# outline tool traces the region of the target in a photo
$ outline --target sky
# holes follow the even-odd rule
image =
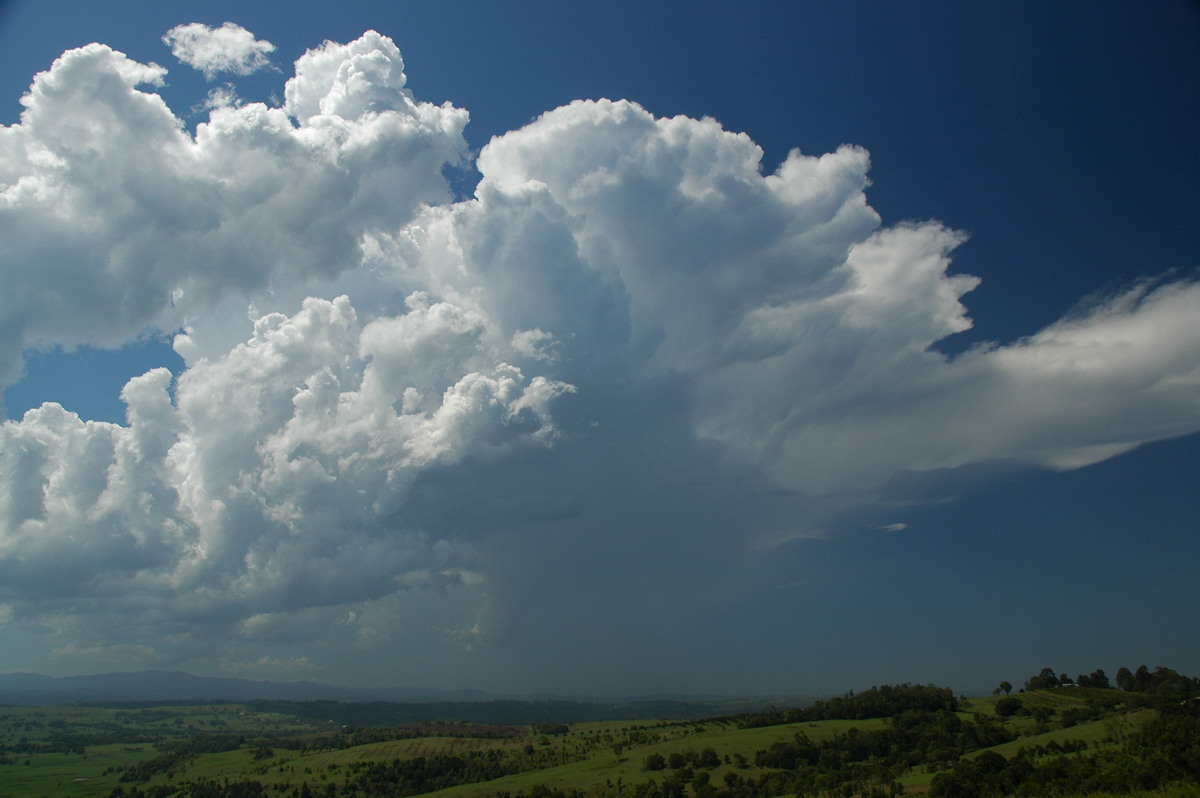
[[[260,3],[11,1],[0,5],[0,362],[0,670],[64,675],[157,669],[260,679],[574,695],[839,693],[891,682],[935,683],[974,693],[1051,668],[1071,675],[1145,664],[1199,673],[1200,281],[1195,226],[1200,194],[1200,11],[1194,3],[557,3]]]

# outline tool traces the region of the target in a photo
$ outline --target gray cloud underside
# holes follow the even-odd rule
[[[979,280],[947,271],[962,235],[934,221],[883,227],[866,200],[868,153],[852,146],[814,158],[794,151],[774,173],[763,175],[759,147],[710,119],[658,118],[632,102],[573,102],[489,143],[476,159],[482,178],[474,198],[452,203],[441,169],[466,158],[465,110],[415,100],[393,42],[371,32],[349,45],[326,44],[299,59],[282,107],[222,104],[192,134],[152,90],[166,72],[96,44],[66,53],[33,81],[20,123],[0,130],[0,272],[0,373],[15,381],[30,347],[122,344],[150,331],[173,330],[188,367],[177,380],[157,369],[126,385],[127,424],[92,423],[49,403],[0,428],[0,593],[7,622],[71,637],[70,655],[104,640],[144,662],[165,657],[146,634],[182,653],[268,641],[341,641],[366,648],[421,610],[434,638],[473,648],[519,634],[522,614],[560,586],[608,582],[685,601],[688,583],[610,553],[637,544],[652,558],[691,543],[708,553],[682,556],[697,568],[741,557],[763,541],[813,533],[828,507],[862,502],[895,474],[1006,459],[1055,468],[1080,468],[1148,442],[1200,430],[1200,286],[1188,280],[1144,281],[1017,342],[945,357],[932,344],[971,326],[962,299]],[[748,496],[796,496],[781,509]]]

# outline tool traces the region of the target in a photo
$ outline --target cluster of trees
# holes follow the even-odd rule
[[[806,708],[777,709],[770,708],[761,712],[737,716],[735,720],[740,728],[752,728],[801,722],[841,719],[861,719],[892,716],[908,711],[958,711],[960,703],[951,690],[930,685],[901,684],[875,687],[857,694],[852,691],[842,696],[817,702]]]
[[[934,776],[929,793],[930,798],[997,798],[1001,796],[1084,795],[1101,792],[1126,793],[1136,790],[1159,790],[1173,784],[1196,784],[1200,768],[1200,719],[1194,715],[1163,713],[1129,736],[1120,749],[1090,755],[1060,756],[1038,760],[1040,753],[1061,753],[1044,749],[1023,749],[1010,760],[988,750],[973,758],[960,760],[950,771]]]
[[[570,733],[570,728],[568,724],[560,723],[532,723],[530,727],[534,735],[564,735]]]
[[[120,729],[111,732],[102,730],[83,733],[52,727],[43,737],[37,738],[26,735],[0,743],[0,755],[6,753],[23,754],[62,753],[82,755],[86,747],[91,746],[143,741],[143,736]]]
[[[543,785],[537,785],[528,792],[520,791],[514,794],[508,791],[497,793],[491,798],[588,798],[585,794],[577,790],[571,789],[566,790],[558,788],[553,789]]]
[[[1024,691],[1032,691],[1042,689],[1047,689],[1074,684],[1065,672],[1056,676],[1053,669],[1047,667],[1042,669],[1040,673],[1031,677],[1024,682]]]
[[[424,794],[462,784],[485,782],[521,771],[509,758],[498,750],[467,752],[464,756],[446,755],[408,759],[394,759],[390,762],[363,762],[350,765],[350,774],[338,794],[360,798],[397,798]]]
[[[673,752],[665,758],[661,753],[654,752],[644,759],[644,770],[653,771],[663,770],[669,767],[676,770],[685,768],[712,769],[720,766],[723,762],[714,748],[706,747],[697,752],[693,749],[689,749],[683,752]]]
[[[1085,688],[1109,689],[1111,685],[1108,677],[1102,669],[1097,669],[1089,675],[1085,675],[1081,674],[1077,676],[1076,681],[1077,686]]]
[[[1087,675],[1081,673],[1073,680],[1065,673],[1055,674],[1053,669],[1047,667],[1042,669],[1039,674],[1030,677],[1024,684],[1024,689],[1028,691],[1053,688],[1061,686],[1074,686],[1088,688],[1109,689],[1111,685],[1108,677],[1102,669],[1098,669]],[[1006,694],[1011,691],[1011,685],[1007,682],[1002,682],[996,692],[1003,690]],[[1123,667],[1121,671],[1129,672]]]
[[[159,751],[159,755],[128,768],[120,777],[120,782],[131,783],[142,783],[161,773],[169,773],[198,755],[236,750],[242,747],[246,738],[238,734],[207,734],[159,742],[154,747]]]
[[[1124,691],[1150,694],[1183,700],[1193,699],[1200,694],[1200,678],[1184,676],[1169,668],[1158,666],[1152,672],[1143,664],[1134,673],[1123,667],[1118,670],[1116,677],[1117,686]]]
[[[376,742],[439,737],[481,739],[509,739],[523,736],[525,732],[521,727],[501,726],[484,726],[461,723],[425,723],[399,726],[349,728],[313,736],[293,739],[272,737],[268,739],[276,747],[303,751],[340,750]]]
[[[801,772],[808,770],[810,777],[846,771],[848,766],[869,762],[874,773],[895,776],[918,764],[939,765],[955,762],[964,753],[1010,741],[1015,737],[996,720],[978,715],[973,721],[966,721],[952,710],[910,710],[891,716],[888,728],[866,731],[853,728],[820,743],[815,743],[802,733],[796,735],[792,743],[777,743],[755,755],[755,765]],[[863,776],[852,769],[849,779]]]
[[[800,795],[821,794],[899,795],[898,779],[915,764],[951,766],[963,753],[1009,741],[1014,736],[992,717],[977,716],[971,721],[963,719],[951,709],[930,710],[910,709],[891,716],[888,728],[873,730],[852,729],[817,743],[802,732],[755,753],[753,766],[768,770],[756,776],[734,772],[724,773],[718,786],[709,771],[722,761],[714,749],[672,755],[668,760],[655,753],[646,758],[646,770],[673,769],[660,781],[653,779],[633,787],[632,794],[638,798],[681,797],[687,795],[738,798],[795,793]],[[742,760],[739,765],[743,770],[751,764]]]
[[[220,782],[210,779],[200,779],[179,785],[162,785],[144,790],[134,787],[127,792],[122,786],[116,787],[110,794],[109,798],[260,798],[266,794],[266,789],[260,782],[253,780],[224,780]]]
[[[338,798],[343,795],[358,798],[399,798],[424,794],[458,785],[488,781],[520,771],[501,751],[471,751],[463,756],[441,755],[408,759],[394,759],[389,762],[367,761],[341,766],[348,774],[343,782],[329,781],[314,787],[306,781],[290,789],[294,798]],[[266,787],[258,780],[214,780],[201,778],[176,784],[158,785],[142,789],[135,787],[128,790],[119,785],[110,793],[109,798],[254,798],[275,792],[280,788]]]
[[[1200,694],[1200,679],[1184,676],[1169,668],[1158,666],[1152,672],[1144,663],[1134,672],[1123,666],[1117,672],[1115,679],[1116,687],[1126,692],[1156,694],[1166,694],[1188,697]],[[1103,669],[1098,669],[1087,675],[1081,673],[1073,680],[1065,673],[1056,674],[1052,668],[1047,667],[1025,681],[1023,690],[1030,691],[1060,687],[1071,687],[1109,689],[1113,686]],[[993,692],[1009,694],[1013,685],[1004,680]]]

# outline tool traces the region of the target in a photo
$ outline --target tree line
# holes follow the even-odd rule
[[[858,694],[850,691],[842,696],[819,701],[807,707],[780,709],[772,707],[760,712],[743,714],[733,717],[740,729],[839,719],[857,720],[891,716],[908,711],[958,711],[960,702],[949,688],[904,683],[899,685],[874,686]]]
[[[1144,664],[1133,671],[1125,667],[1120,667],[1115,676],[1115,686],[1123,692],[1145,696],[1139,701],[1145,705],[1200,700],[1200,678],[1185,676],[1170,668],[1159,666],[1152,671]],[[1077,688],[1111,689],[1113,685],[1103,669],[1098,669],[1089,674],[1080,674],[1073,680],[1064,672],[1056,675],[1054,669],[1047,667],[1024,681],[1023,692],[1064,687]],[[1004,681],[992,692],[1010,694],[1012,687],[1010,682]]]

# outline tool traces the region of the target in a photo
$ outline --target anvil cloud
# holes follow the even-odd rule
[[[62,654],[111,650],[147,666],[204,654],[231,663],[268,657],[271,642],[298,646],[304,665],[336,661],[338,649],[413,657],[437,644],[476,652],[518,641],[528,613],[577,589],[580,618],[606,618],[591,602],[610,587],[640,635],[658,622],[650,606],[686,605],[692,573],[710,573],[717,589],[736,590],[736,575],[713,575],[713,567],[821,530],[836,509],[876,501],[879,488],[908,473],[1004,461],[1069,470],[1200,428],[1200,284],[1166,275],[1091,298],[1067,318],[1017,341],[946,355],[937,344],[971,327],[966,298],[980,280],[951,271],[951,255],[967,236],[934,220],[885,225],[867,200],[869,153],[849,144],[822,156],[793,152],[772,170],[754,140],[709,118],[659,117],[632,101],[577,100],[490,141],[473,160],[481,177],[472,197],[454,200],[444,170],[472,162],[463,134],[468,111],[417,99],[394,41],[371,30],[348,44],[326,43],[299,58],[278,108],[226,96],[193,131],[154,91],[168,72],[97,43],[65,53],[32,83],[20,122],[0,130],[0,332],[0,373],[15,383],[30,348],[122,345],[148,335],[171,335],[186,369],[150,371],[125,385],[126,424],[87,421],[51,403],[0,426],[0,600],[6,625],[63,640]],[[250,72],[271,49],[240,28],[177,27],[168,36],[179,59],[209,74]],[[640,559],[612,555],[640,548],[648,561],[676,554],[677,572],[652,574]]]

